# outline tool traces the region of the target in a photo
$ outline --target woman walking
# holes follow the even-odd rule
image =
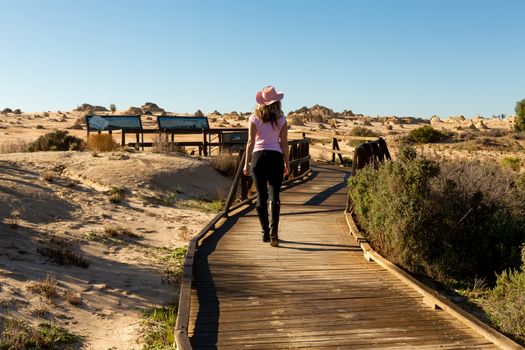
[[[251,166],[251,172],[257,191],[257,204],[256,208],[262,229],[262,242],[270,242],[270,246],[277,247],[279,243],[278,234],[280,207],[279,194],[284,175],[288,175],[290,167],[289,158],[286,120],[281,108],[281,101],[284,94],[276,91],[273,86],[267,86],[256,94],[257,105],[254,113],[249,117],[249,136],[246,149],[246,156],[244,170],[244,175],[249,175]],[[268,198],[270,210],[268,212]]]

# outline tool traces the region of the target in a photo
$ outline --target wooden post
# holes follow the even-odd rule
[[[135,149],[137,149],[138,150],[140,146],[140,139],[139,134],[140,133],[136,132],[136,142]]]
[[[332,140],[332,150],[336,150],[336,146],[337,140],[338,139],[334,138]],[[332,154],[332,162],[335,163],[335,155],[337,154],[333,153]]]
[[[203,133],[203,150],[204,156],[208,156],[208,148],[207,135],[206,130],[203,129],[202,131]]]
[[[223,153],[223,148],[222,144],[223,140],[223,133],[221,132],[219,132],[218,135],[219,149],[218,147],[219,151],[219,155]]]
[[[123,129],[121,132],[121,147],[124,147],[125,145],[125,132]]]
[[[235,198],[239,181],[240,181],[240,177],[244,175],[242,173],[245,161],[244,151],[240,151],[239,153],[238,160],[238,164],[236,172],[231,189],[228,195],[224,208],[224,212],[228,215],[229,208],[230,208]]]
[[[338,141],[335,137],[334,139],[336,148],[336,150],[340,151],[340,147],[339,146]],[[343,158],[341,153],[338,153],[338,156],[341,164],[343,164]],[[335,156],[335,153],[334,154]]]

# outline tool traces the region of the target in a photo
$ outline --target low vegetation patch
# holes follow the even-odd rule
[[[158,307],[144,312],[142,322],[142,344],[143,342],[142,350],[154,350],[171,349],[175,348],[175,342],[173,330],[176,324],[177,310],[177,306],[167,306],[165,307]]]
[[[213,200],[202,199],[192,198],[185,196],[180,192],[174,193],[169,191],[161,193],[157,198],[149,198],[157,203],[166,206],[173,207],[181,209],[195,209],[207,212],[211,212],[216,213],[220,212],[223,208],[224,204],[220,198]]]
[[[56,130],[40,137],[37,140],[29,144],[28,150],[32,152],[37,151],[61,151],[76,150],[80,150],[84,149],[84,143],[82,139],[76,137],[71,135],[66,131]]]
[[[407,138],[412,142],[421,144],[437,142],[441,140],[445,135],[441,132],[435,129],[430,126],[424,126],[411,130]]]
[[[104,236],[108,238],[118,239],[122,240],[127,238],[131,238],[133,239],[138,237],[139,236],[134,233],[130,230],[131,229],[115,225],[111,225],[104,227]]]
[[[161,279],[162,283],[179,283],[181,279],[183,271],[183,267],[185,256],[187,251],[186,247],[180,247],[175,249],[164,249],[160,256],[160,260],[165,263],[165,267]]]
[[[0,350],[46,349],[62,349],[70,345],[80,342],[80,337],[71,333],[65,329],[55,325],[44,323],[33,326],[30,321],[19,317],[9,316],[0,316]]]
[[[84,238],[91,241],[103,242],[107,244],[121,244],[127,241],[133,241],[137,240],[141,237],[132,231],[128,228],[117,225],[111,224],[104,226],[103,230],[97,231],[92,231],[84,235]]]

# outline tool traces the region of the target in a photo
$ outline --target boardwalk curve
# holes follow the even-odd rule
[[[493,344],[444,311],[430,308],[423,300],[422,296],[379,265],[365,260],[361,249],[353,237],[349,234],[343,211],[347,198],[346,184],[349,172],[341,168],[319,164],[314,169],[311,179],[305,183],[289,189],[282,194],[281,243],[279,249],[260,242],[260,229],[255,210],[249,208],[231,218],[200,246],[195,257],[188,331],[193,349],[287,349],[291,348],[336,349],[497,349]]]

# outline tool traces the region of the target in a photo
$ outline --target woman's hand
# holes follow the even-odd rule
[[[290,165],[285,162],[284,169],[284,176],[288,176],[290,173]]]
[[[246,176],[250,176],[250,171],[249,167],[247,167],[245,166],[243,170],[244,175]]]

